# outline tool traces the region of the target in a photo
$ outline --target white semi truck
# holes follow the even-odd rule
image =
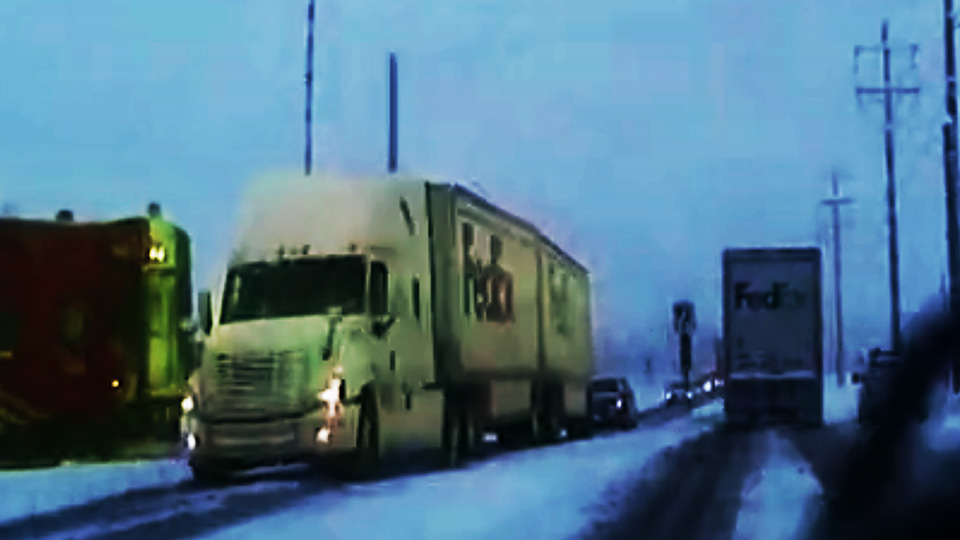
[[[588,271],[528,223],[496,207],[462,187],[411,179],[342,180],[294,175],[270,179],[271,188],[253,200],[221,284],[212,292],[201,292],[200,307],[205,336],[201,365],[191,380],[182,429],[195,477],[204,478],[264,464],[353,456],[351,469],[374,472],[381,456],[414,449],[439,450],[450,465],[474,451],[487,431],[506,443],[557,438],[564,429],[573,436],[590,434],[587,389],[593,370]]]
[[[821,253],[818,247],[726,249],[723,254],[723,296],[724,358],[723,367],[725,416],[732,423],[752,423],[771,417],[819,425],[823,420],[823,362],[821,294]]]

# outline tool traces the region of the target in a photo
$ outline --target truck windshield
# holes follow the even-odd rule
[[[344,315],[363,313],[366,266],[361,256],[339,256],[330,257],[246,264],[234,268],[228,272],[224,294],[221,324],[251,320],[314,315],[327,313],[334,308],[340,308]]]

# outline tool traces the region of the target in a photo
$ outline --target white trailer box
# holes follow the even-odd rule
[[[821,253],[819,248],[769,248],[765,249],[727,249],[723,254],[723,314],[725,358],[724,367],[725,390],[724,407],[727,418],[734,422],[753,422],[765,416],[785,417],[815,424],[823,420],[823,363],[821,293]]]

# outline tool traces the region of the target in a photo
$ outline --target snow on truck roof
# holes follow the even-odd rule
[[[302,239],[316,252],[342,252],[351,238],[362,239],[365,244],[395,245],[408,238],[407,225],[398,206],[398,200],[405,200],[414,216],[425,213],[425,188],[427,184],[448,190],[479,208],[497,215],[534,236],[557,257],[587,275],[587,269],[527,221],[494,205],[461,185],[450,183],[439,183],[416,177],[351,176],[327,173],[307,177],[298,173],[272,173],[253,179],[242,199],[235,258],[261,257],[267,249],[272,253],[288,238]],[[338,231],[336,235],[327,234],[332,227]],[[423,228],[427,224],[415,224]]]

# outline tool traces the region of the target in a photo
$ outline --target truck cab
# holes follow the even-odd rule
[[[236,264],[228,270],[216,310],[207,307],[209,336],[205,341],[202,364],[192,391],[185,404],[186,420],[183,428],[195,470],[204,466],[205,457],[231,461],[235,467],[253,466],[264,460],[292,461],[333,450],[349,450],[355,446],[360,384],[378,376],[367,358],[388,356],[382,337],[395,322],[386,305],[387,266],[369,255],[353,253],[317,255],[305,249],[293,256]]]
[[[440,436],[432,417],[441,417],[440,394],[430,383],[435,381],[429,287],[420,283],[430,276],[423,182],[329,184],[300,182],[299,178],[284,188],[253,197],[249,207],[240,209],[249,221],[240,225],[231,257],[215,288],[200,295],[203,356],[189,395],[184,397],[182,435],[195,475],[219,475],[256,466],[319,459],[329,454],[352,453],[364,446],[371,455],[392,448],[430,444]]]

